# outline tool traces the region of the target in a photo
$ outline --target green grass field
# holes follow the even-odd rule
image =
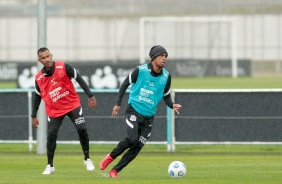
[[[14,82],[0,82],[0,89],[9,88],[16,88],[17,86],[18,85]]]
[[[172,78],[172,88],[175,89],[265,89],[282,88],[282,77],[242,77],[236,78],[216,77],[212,77],[208,78],[207,77],[203,78]]]
[[[271,89],[276,88],[282,88],[282,77],[244,77],[234,78],[236,79],[229,77],[206,77],[202,78],[172,78],[172,88],[175,89],[254,89],[267,88]],[[1,83],[0,84],[0,89],[7,88],[16,88],[17,86],[15,82],[3,82]]]
[[[119,178],[108,178],[107,174],[111,168],[119,159],[115,160],[105,171],[99,171],[99,161],[116,145],[91,145],[91,157],[96,168],[94,171],[87,171],[83,164],[81,149],[79,145],[64,145],[58,144],[54,162],[56,170],[52,175],[42,175],[46,162],[46,156],[42,155],[36,154],[36,148],[30,153],[26,144],[0,144],[0,170],[1,176],[0,183],[6,184],[11,183],[47,183],[66,184],[73,183],[78,184],[89,183],[106,184],[110,183],[119,184],[146,184],[150,183],[155,184],[183,184],[236,184],[240,183],[249,184],[281,183],[282,179],[282,146],[276,145],[185,145],[177,146],[177,153],[167,153],[165,145],[146,145],[137,158],[126,167],[123,171],[119,173]],[[186,164],[187,170],[186,176],[182,178],[170,178],[167,173],[167,168],[170,162],[175,160],[179,160]]]

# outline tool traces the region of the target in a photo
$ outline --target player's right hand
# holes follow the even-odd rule
[[[114,118],[118,113],[121,107],[117,105],[115,105],[112,111],[112,118]]]
[[[88,106],[89,106],[93,109],[97,108],[96,107],[96,100],[94,96],[90,98],[88,98]]]
[[[39,123],[37,118],[32,118],[32,124],[34,128],[38,128]]]

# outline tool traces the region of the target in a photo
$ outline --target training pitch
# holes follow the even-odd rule
[[[35,146],[33,151],[29,153],[27,144],[0,144],[0,168],[1,178],[0,183],[32,183],[41,184],[45,183],[68,184],[72,183],[79,184],[86,184],[91,183],[106,184],[112,183],[123,184],[172,184],[236,184],[240,183],[249,184],[274,184],[282,182],[282,145],[179,145],[178,144],[176,153],[167,153],[165,145],[146,145],[136,159],[127,166],[123,171],[119,173],[119,178],[110,178],[107,174],[114,165],[119,159],[115,160],[106,170],[100,172],[99,165],[100,160],[116,145],[91,145],[91,158],[94,162],[95,167],[95,171],[87,171],[84,165],[80,145],[58,145],[54,161],[54,165],[56,169],[55,173],[48,175],[41,175],[46,165],[46,155],[37,155]],[[167,168],[170,162],[175,160],[179,160],[186,164],[187,170],[186,175],[182,178],[170,178],[167,172]]]
[[[275,77],[240,77],[236,78],[226,77],[213,77],[193,78],[189,77],[185,78],[185,77],[181,78],[179,77],[177,78],[172,76],[172,83],[171,87],[174,89],[249,89],[270,88],[268,89],[277,88],[282,88],[282,77],[277,76]],[[17,86],[16,82],[1,82],[0,84],[0,88],[16,88]]]

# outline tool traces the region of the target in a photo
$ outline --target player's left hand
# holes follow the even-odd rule
[[[180,110],[182,106],[179,104],[173,104],[173,108],[175,112],[179,115],[179,110]]]
[[[97,108],[96,107],[96,100],[94,96],[90,98],[88,98],[88,106],[89,106],[93,109]]]

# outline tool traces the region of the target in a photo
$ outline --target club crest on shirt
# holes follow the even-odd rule
[[[135,115],[131,115],[130,117],[130,121],[136,121],[137,117]]]
[[[57,84],[57,83],[54,78],[51,80],[51,84],[53,85]]]
[[[148,85],[154,87],[154,81],[152,80],[147,80],[146,83],[147,81]]]

